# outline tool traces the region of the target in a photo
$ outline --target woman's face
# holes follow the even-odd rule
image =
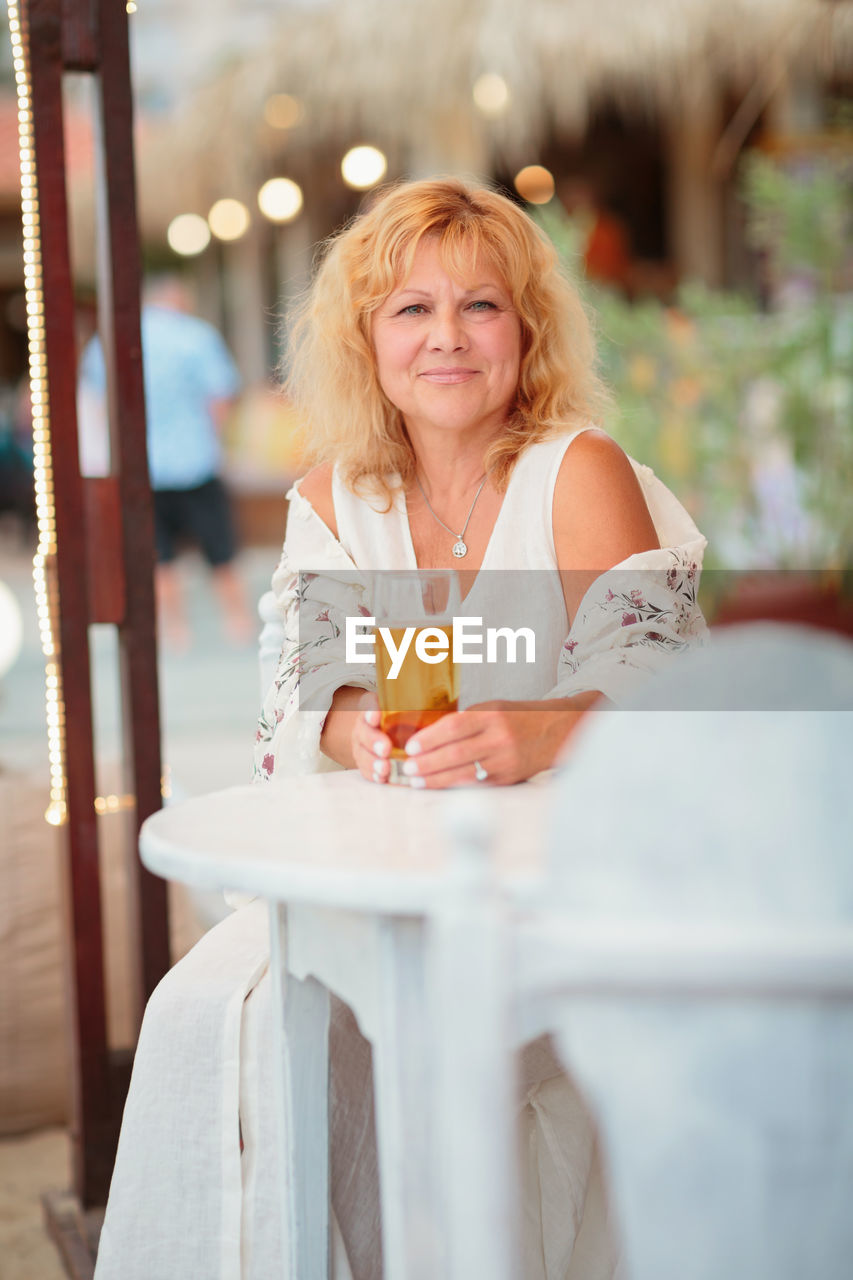
[[[462,279],[449,275],[440,260],[438,241],[430,236],[418,247],[410,276],[389,295],[373,315],[372,336],[380,384],[389,400],[399,409],[410,432],[422,429],[495,434],[505,420],[514,401],[519,378],[521,354],[521,326],[506,285],[494,269],[484,263],[465,271]]]

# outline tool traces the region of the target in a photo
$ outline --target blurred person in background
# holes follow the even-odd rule
[[[626,222],[616,211],[611,200],[606,198],[600,186],[587,179],[575,179],[564,186],[560,196],[569,213],[579,225],[582,238],[582,255],[585,275],[588,280],[631,297],[633,290],[633,259],[630,231]]]
[[[153,277],[144,290],[141,323],[149,474],[153,492],[157,565],[156,582],[158,617],[165,641],[177,649],[188,648],[190,636],[180,579],[174,562],[182,540],[197,544],[212,571],[212,581],[223,612],[226,635],[233,643],[247,643],[255,633],[243,585],[233,563],[237,547],[230,502],[220,475],[222,460],[221,431],[241,386],[240,376],[224,340],[214,327],[192,314],[191,291],[177,275]],[[99,338],[93,337],[82,357],[78,398],[81,444],[81,468],[85,474],[105,474],[108,469],[108,437],[105,413],[106,372]]]

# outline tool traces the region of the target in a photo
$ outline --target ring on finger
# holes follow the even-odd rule
[[[487,780],[489,776],[488,772],[480,762],[478,759],[474,763],[475,778],[479,782],[483,782]]]

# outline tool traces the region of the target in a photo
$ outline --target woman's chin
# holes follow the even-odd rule
[[[454,404],[449,398],[439,411],[434,411],[427,415],[403,415],[409,429],[416,436],[420,430],[432,434],[439,431],[466,437],[489,436],[499,431],[509,415],[509,409],[505,407],[497,410],[473,411],[462,405]]]

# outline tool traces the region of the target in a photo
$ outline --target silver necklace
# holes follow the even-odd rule
[[[468,553],[468,547],[464,540],[464,536],[479,497],[485,485],[488,475],[488,471],[484,476],[477,490],[466,518],[462,531],[457,533],[438,517],[431,505],[417,474],[415,478],[428,509],[436,521],[448,532],[455,537],[456,541],[452,548],[452,554],[457,558],[462,558]]]

